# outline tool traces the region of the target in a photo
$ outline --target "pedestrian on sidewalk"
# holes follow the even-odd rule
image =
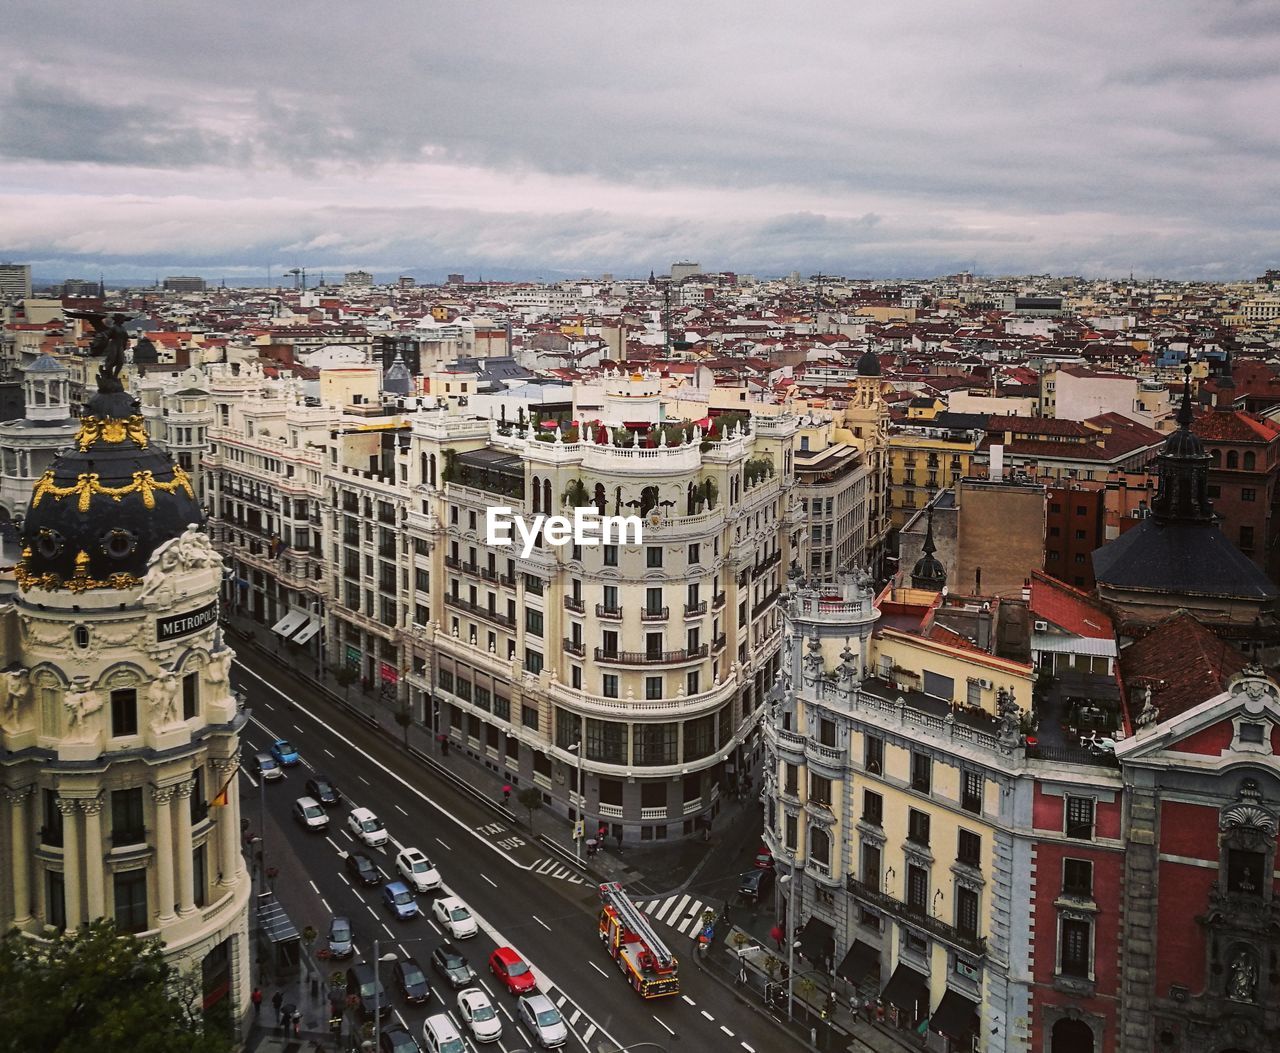
[[[439,737],[441,752],[443,756],[448,756],[449,750],[449,741],[447,735],[442,733]]]
[[[281,1023],[282,1017],[283,994],[282,991],[277,991],[272,1000],[272,1004],[277,1013],[277,1023]]]
[[[777,949],[781,950],[783,946],[784,934],[783,930],[780,925],[775,924],[770,931],[769,936],[774,942]]]
[[[253,1005],[255,1021],[258,1018],[263,997],[261,990],[255,986],[252,991],[251,996],[251,1001]]]
[[[512,788],[510,784],[504,784],[502,789],[504,804],[505,805],[509,804],[512,792]]]
[[[621,851],[623,844],[623,833],[620,827],[615,834],[618,850]]]

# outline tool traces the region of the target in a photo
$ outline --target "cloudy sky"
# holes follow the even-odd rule
[[[182,272],[255,283],[295,265],[332,274],[355,268],[434,280],[451,271],[515,278],[663,272],[676,258],[759,275],[822,271],[858,276],[927,276],[969,267],[986,274],[1039,272],[1213,278],[1251,277],[1280,264],[1280,6],[1272,0],[1124,2],[826,2],[531,0],[309,2],[113,0],[104,4],[10,0],[0,48],[0,259],[31,262],[38,277],[148,277]]]

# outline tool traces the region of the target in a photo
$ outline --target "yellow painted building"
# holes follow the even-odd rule
[[[889,436],[888,443],[889,477],[888,494],[891,525],[896,529],[902,528],[917,510],[926,506],[939,490],[953,486],[960,479],[972,474],[972,463],[977,444],[976,438],[956,439],[935,438],[909,432],[900,432]]]

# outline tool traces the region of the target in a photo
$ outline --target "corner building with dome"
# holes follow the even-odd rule
[[[223,563],[203,532],[204,516],[188,473],[151,445],[136,400],[100,375],[98,394],[85,406],[74,441],[34,483],[22,527],[20,560],[0,596],[0,924],[40,939],[105,916],[123,932],[162,939],[170,964],[199,980],[204,1010],[226,1017],[237,1032],[249,1005],[250,961],[247,917],[252,884],[241,854],[238,779],[240,736],[245,720],[229,681],[233,653],[220,635],[217,604]]]

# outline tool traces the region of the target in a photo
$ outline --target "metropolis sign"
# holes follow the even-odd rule
[[[215,623],[217,619],[218,609],[216,600],[204,606],[184,613],[158,619],[156,625],[158,642],[164,642],[192,634]]]

